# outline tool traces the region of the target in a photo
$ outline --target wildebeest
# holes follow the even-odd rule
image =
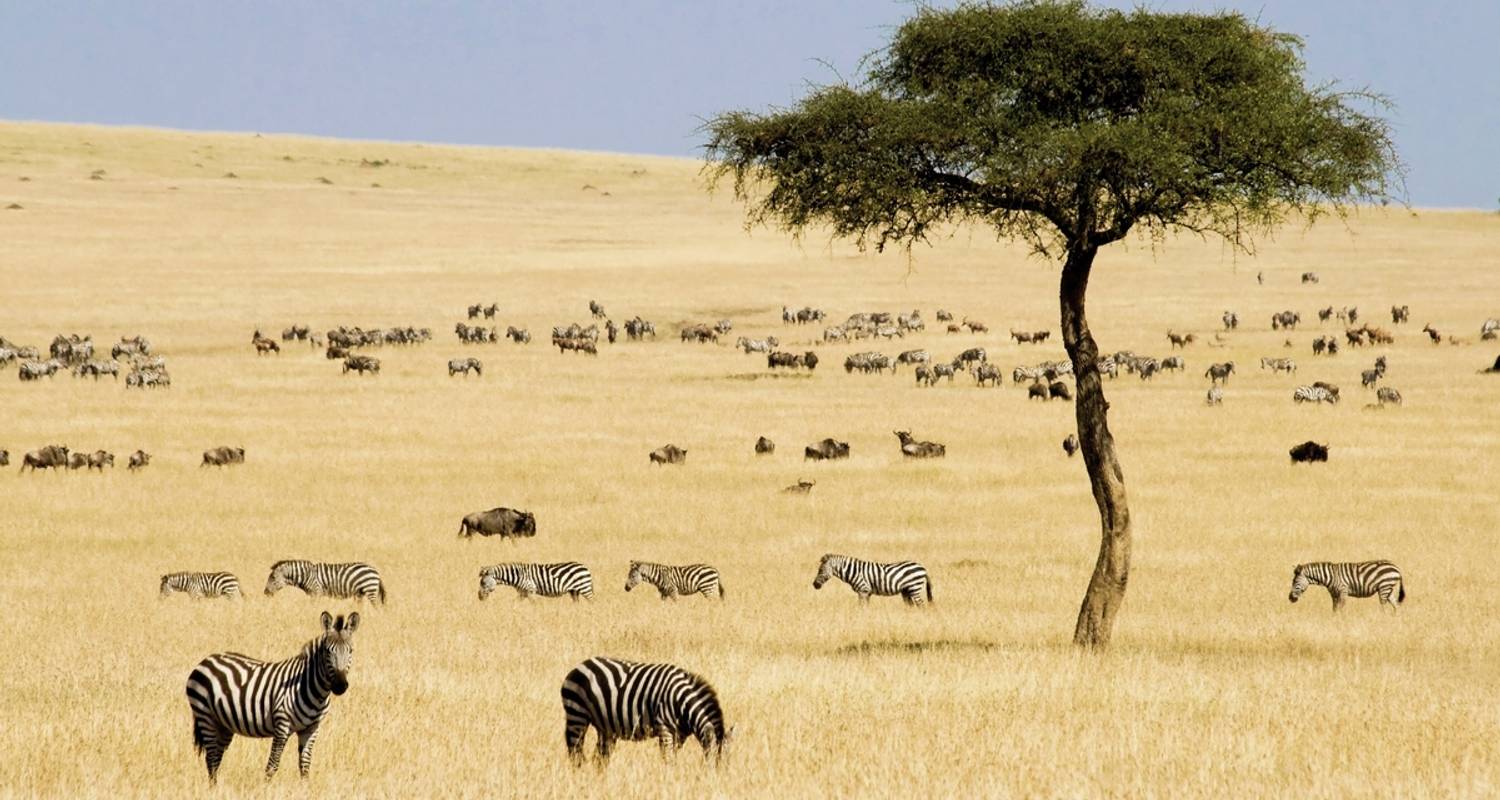
[[[1409,321],[1410,312],[1408,305],[1394,306],[1391,307],[1391,315],[1393,324],[1402,324]]]
[[[945,456],[946,452],[945,444],[928,441],[915,441],[909,431],[893,431],[900,443],[901,452],[905,458],[940,458]]]
[[[994,386],[1001,386],[1003,378],[1001,370],[997,365],[985,363],[979,365],[976,369],[974,373],[976,379],[977,385],[983,386],[987,380]]]
[[[8,466],[10,462],[8,450],[0,449],[0,467]]]
[[[591,314],[593,318],[604,318],[606,314],[604,307],[594,300],[590,300],[588,305]]]
[[[896,358],[895,363],[898,365],[904,364],[917,365],[930,363],[931,359],[930,353],[924,349],[910,350],[901,352]]]
[[[676,464],[684,464],[688,450],[680,448],[673,444],[668,444],[649,453],[649,461],[655,465]]]
[[[612,319],[607,319],[605,323],[605,328],[608,342],[612,344],[616,343],[619,331],[619,327],[614,323]]]
[[[1295,329],[1300,322],[1300,313],[1294,311],[1286,310],[1272,315],[1272,326],[1273,330],[1285,329]]]
[[[1393,404],[1396,405],[1401,405],[1403,401],[1402,397],[1398,390],[1392,387],[1384,386],[1377,389],[1377,402],[1381,405]]]
[[[1044,401],[1048,401],[1048,385],[1038,379],[1028,386],[1028,399],[1039,399]]]
[[[775,450],[775,442],[764,436],[760,436],[755,443],[754,448],[754,452],[761,455],[768,454],[773,454]]]
[[[1052,381],[1048,387],[1048,394],[1050,398],[1061,399],[1071,401],[1072,397],[1071,392],[1067,384],[1061,381]]]
[[[936,381],[935,373],[929,366],[923,365],[918,365],[915,370],[915,379],[917,384],[920,385],[925,382],[929,386],[934,385]]]
[[[143,468],[149,465],[151,458],[150,454],[138,449],[129,458],[127,470],[134,471]]]
[[[89,466],[89,455],[82,452],[71,452],[68,457],[67,469],[71,471],[73,470],[84,469]]]
[[[1159,369],[1163,371],[1182,371],[1185,367],[1185,362],[1180,356],[1169,356],[1160,360],[1159,365]]]
[[[87,467],[90,469],[97,469],[102,472],[106,466],[113,468],[114,464],[114,455],[104,450],[99,450],[87,456]]]
[[[1062,442],[1063,450],[1070,459],[1076,453],[1079,448],[1079,443],[1075,434],[1070,433]]]
[[[482,376],[482,364],[481,359],[470,357],[459,359],[451,359],[448,363],[448,370],[450,377],[454,376],[460,373],[464,374],[466,377],[471,370],[478,376]]]
[[[848,443],[839,441],[832,438],[827,438],[805,448],[804,455],[805,460],[824,460],[845,459],[849,457],[850,448]]]
[[[1292,448],[1289,450],[1292,463],[1327,462],[1329,451],[1328,445],[1319,444],[1309,440]]]
[[[1237,314],[1226,310],[1221,318],[1226,331],[1237,329],[1239,321]]]
[[[961,326],[968,328],[971,333],[987,333],[989,329],[985,323],[969,319],[965,317]]]
[[[954,319],[952,313],[944,309],[938,309],[935,314],[937,321],[942,322],[950,322]]]
[[[805,494],[809,493],[811,488],[815,485],[815,481],[808,479],[801,479],[795,484],[789,485],[782,490],[783,493],[796,494]]]
[[[52,445],[44,447],[38,450],[29,452],[24,455],[20,469],[22,473],[29,468],[33,470],[67,468],[69,460],[69,449],[65,446]]]
[[[1196,335],[1191,333],[1180,335],[1168,330],[1167,335],[1172,347],[1177,348],[1184,348],[1196,340]]]
[[[304,341],[308,339],[311,333],[310,326],[294,324],[282,330],[281,337],[283,341],[303,340]]]
[[[628,338],[632,340],[639,340],[648,334],[654,339],[656,336],[656,332],[654,324],[637,316],[632,319],[627,321],[624,326]]]
[[[681,342],[696,342],[701,343],[718,341],[718,332],[712,327],[702,323],[685,326],[680,330]]]
[[[1304,272],[1301,276],[1301,282],[1304,284],[1315,284],[1319,282],[1319,275],[1315,272]]]
[[[503,538],[532,537],[536,535],[536,523],[534,513],[503,507],[498,507],[485,511],[473,512],[463,517],[458,535],[462,537],[471,537],[476,533],[483,537],[498,536]]]
[[[519,329],[513,326],[508,326],[505,334],[507,338],[511,339],[513,343],[518,344],[530,343],[532,337],[527,329]]]
[[[242,447],[233,447],[221,446],[204,451],[200,467],[211,466],[222,467],[230,465],[244,463],[246,450]]]
[[[1235,370],[1234,362],[1230,362],[1216,363],[1211,365],[1205,373],[1205,377],[1210,377],[1212,383],[1223,383],[1227,384],[1227,379]]]
[[[985,349],[980,347],[966,349],[955,358],[955,363],[961,363],[966,367],[976,363],[983,363],[987,362],[987,353]]]
[[[362,375],[368,372],[372,374],[378,374],[380,370],[380,360],[374,357],[360,354],[355,354],[346,357],[343,363],[342,371],[346,374],[352,370]]]

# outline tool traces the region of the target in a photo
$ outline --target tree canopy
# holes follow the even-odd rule
[[[1305,83],[1301,39],[1260,26],[1238,13],[1180,14],[1091,8],[1082,2],[968,3],[952,10],[922,9],[896,31],[888,47],[867,57],[862,81],[815,88],[791,109],[725,112],[708,122],[707,158],[712,179],[732,178],[735,194],[752,204],[751,220],[797,230],[826,223],[835,235],[877,247],[923,241],[941,224],[979,221],[1048,253],[1058,247],[1098,247],[1123,238],[1138,226],[1157,236],[1173,229],[1218,234],[1241,249],[1292,213],[1310,217],[1389,197],[1401,173],[1378,95]]]

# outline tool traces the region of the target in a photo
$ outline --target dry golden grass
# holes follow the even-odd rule
[[[640,796],[957,796],[1476,796],[1496,793],[1500,624],[1495,557],[1499,377],[1476,374],[1500,349],[1477,341],[1480,321],[1500,313],[1496,215],[1365,212],[1351,224],[1288,230],[1251,260],[1194,240],[1112,247],[1099,261],[1090,312],[1102,348],[1167,354],[1166,329],[1199,332],[1185,374],[1107,384],[1138,533],[1133,581],[1111,652],[1088,656],[1068,643],[1097,547],[1097,521],[1080,460],[1062,456],[1070,405],[1027,403],[1023,389],[976,390],[969,377],[927,391],[900,377],[846,375],[838,365],[853,346],[815,347],[825,360],[814,376],[767,375],[762,357],[676,341],[678,322],[733,317],[739,334],[775,333],[798,348],[817,331],[781,328],[780,305],[821,305],[837,320],[857,310],[949,309],[990,323],[991,336],[927,334],[879,349],[929,348],[944,358],[978,343],[1005,367],[1063,356],[1060,344],[1010,345],[1005,328],[1056,328],[1055,267],[967,230],[908,259],[742,229],[740,208],[703,192],[694,162],[657,158],[10,124],[0,126],[0,208],[0,272],[0,335],[44,346],[55,332],[88,332],[99,342],[142,332],[169,356],[174,387],[140,394],[113,382],[0,380],[10,467],[0,478],[5,527],[0,576],[0,794],[190,796],[207,788],[182,689],[191,666],[216,650],[286,658],[316,632],[318,612],[353,604],[259,591],[274,559],[370,560],[386,575],[391,603],[365,612],[350,691],[335,702],[305,788],[292,765],[263,787],[267,740],[238,739],[225,758],[221,796]],[[722,769],[706,769],[692,744],[665,766],[651,744],[623,745],[607,772],[571,769],[564,756],[558,686],[571,665],[592,654],[678,662],[715,682],[739,735]],[[1311,358],[1317,306],[1353,305],[1385,327],[1393,301],[1414,309],[1388,356],[1406,407],[1373,413],[1357,381],[1375,351]],[[257,359],[248,338],[292,323],[431,326],[433,343],[381,352],[383,374],[361,380],[302,346]],[[1409,601],[1395,617],[1362,600],[1335,619],[1320,589],[1289,606],[1290,568],[1300,560],[1391,558],[1407,573]],[[810,589],[823,552],[922,560],[933,572],[936,606],[916,612],[891,599],[862,608],[841,585]],[[475,599],[477,569],[496,560],[582,560],[596,575],[597,601]],[[597,358],[559,354],[545,343],[551,325],[586,319],[588,299],[657,321],[660,341],[604,347]],[[660,603],[652,593],[621,591],[630,558],[717,564],[728,601]],[[157,600],[157,575],[177,569],[231,569],[250,591],[242,604]],[[470,302],[491,301],[538,337],[532,346],[459,346],[450,330]],[[21,452],[54,442],[117,453],[121,467],[106,474],[16,475]],[[455,538],[460,515],[498,504],[534,510],[541,533],[522,543]],[[1293,407],[1291,387],[1320,378],[1342,384],[1346,402],[1335,408]],[[949,444],[942,463],[901,463],[893,428]],[[853,443],[849,462],[805,465],[800,447],[829,434]],[[1207,362],[1239,363],[1221,410],[1203,406]],[[1328,465],[1291,467],[1286,448],[1309,437],[1333,445]],[[198,469],[202,449],[242,444],[249,463],[223,471]],[[691,451],[684,468],[649,468],[646,453],[670,440]],[[443,364],[458,354],[484,358],[483,379],[448,379]],[[1291,354],[1302,364],[1295,381],[1257,370],[1259,356]],[[1268,315],[1289,307],[1312,321],[1294,334],[1271,333]],[[1244,320],[1226,348],[1207,347],[1226,307]],[[1416,330],[1427,321],[1474,344],[1434,347]],[[128,475],[122,458],[139,446],[157,456],[144,474]],[[803,476],[818,482],[807,498],[777,493]],[[759,434],[779,442],[775,457],[751,455]]]

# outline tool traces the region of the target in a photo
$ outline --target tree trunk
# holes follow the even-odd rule
[[[1107,423],[1108,404],[1103,393],[1096,346],[1085,317],[1085,295],[1090,271],[1097,249],[1092,247],[1070,248],[1064,265],[1060,290],[1062,338],[1075,371],[1077,435],[1101,521],[1101,543],[1098,559],[1077,619],[1074,644],[1099,648],[1109,643],[1116,613],[1123,602],[1129,571],[1131,544],[1131,527],[1123,475]]]

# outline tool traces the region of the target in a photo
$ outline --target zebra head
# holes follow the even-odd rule
[[[834,571],[843,561],[843,557],[832,554],[825,554],[820,561],[818,571],[813,583],[813,589],[820,589],[833,575]]]
[[[495,575],[487,569],[481,571],[479,584],[478,599],[482,601],[495,591],[499,584]]]
[[[360,618],[358,612],[351,613],[347,619],[341,615],[336,618],[326,611],[321,616],[324,633],[317,641],[313,667],[321,684],[328,687],[334,695],[341,695],[348,689],[348,674],[352,666],[353,652],[352,637],[358,626]]]
[[[171,574],[166,574],[161,576],[160,590],[159,590],[161,598],[173,594],[173,589],[170,584],[172,576]]]
[[[642,581],[641,569],[641,562],[637,561],[632,561],[625,586],[625,591],[629,592]]]
[[[1289,596],[1289,601],[1295,604],[1308,587],[1310,582],[1305,570],[1305,565],[1298,565],[1294,570],[1292,585]]]
[[[298,585],[301,577],[299,566],[306,562],[292,561],[280,561],[272,566],[265,588],[265,594],[269,597],[289,585]]]

